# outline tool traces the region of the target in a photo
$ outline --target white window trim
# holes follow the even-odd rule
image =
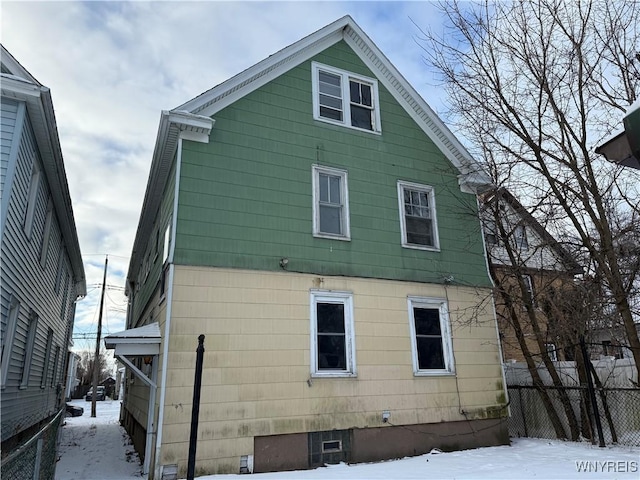
[[[51,199],[49,199],[48,203],[45,223],[43,231],[43,235],[42,239],[40,255],[40,265],[44,268],[46,264],[51,236],[51,232],[53,217],[53,207]]]
[[[380,108],[378,84],[377,80],[316,62],[312,62],[313,119],[320,121],[342,126],[363,132],[377,134],[381,134]],[[322,70],[332,74],[341,76],[342,95],[343,107],[343,120],[341,121],[320,116],[319,94],[319,71]],[[364,83],[371,85],[373,110],[374,117],[373,122],[373,130],[370,130],[357,127],[351,125],[351,115],[350,108],[346,108],[350,103],[349,79]]]
[[[20,303],[15,297],[11,297],[9,303],[9,307],[7,319],[7,324],[3,341],[1,365],[1,388],[5,388],[10,365],[12,360],[12,352],[16,328],[19,317]]]
[[[415,376],[442,376],[455,375],[455,363],[453,353],[451,330],[446,299],[442,298],[420,297],[416,297],[408,296],[408,304],[409,320],[412,350],[413,369]],[[443,355],[445,363],[445,369],[435,369],[421,370],[419,367],[415,326],[414,313],[414,307],[431,308],[438,308],[439,312],[441,332],[442,336]]]
[[[52,328],[48,329],[44,363],[42,371],[41,382],[40,388],[43,389],[46,387],[49,377],[50,363],[53,344],[53,337],[54,333]]]
[[[167,262],[169,255],[170,248],[171,244],[171,233],[172,219],[173,218],[169,217],[165,230],[164,234],[163,253],[162,260],[163,266]]]
[[[310,367],[312,377],[357,377],[355,353],[355,338],[353,304],[353,294],[349,292],[311,290],[310,295]],[[318,370],[317,359],[317,303],[340,303],[344,305],[345,323],[345,341],[346,369],[343,371],[322,371]]]
[[[20,385],[19,389],[26,389],[29,385],[30,373],[36,338],[39,318],[34,312],[31,312],[29,320],[27,341],[25,346],[23,366],[22,371]]]
[[[38,165],[34,164],[32,169],[32,173],[31,177],[27,202],[27,207],[25,213],[23,229],[28,239],[31,239],[37,201],[40,189],[40,169]]]
[[[397,184],[398,200],[398,204],[401,228],[401,245],[405,248],[432,251],[440,251],[437,217],[437,212],[434,188],[431,186],[398,180]],[[426,192],[429,196],[430,207],[432,211],[434,245],[430,246],[413,244],[407,242],[406,222],[404,206],[404,196],[403,194],[404,188]]]
[[[349,190],[348,185],[348,175],[346,170],[339,169],[317,165],[312,165],[312,172],[313,226],[313,236],[315,237],[347,241],[351,241],[350,232]],[[341,177],[343,187],[341,190],[343,208],[342,219],[343,235],[338,235],[320,232],[320,211],[319,204],[320,196],[319,177],[321,173],[337,176]]]

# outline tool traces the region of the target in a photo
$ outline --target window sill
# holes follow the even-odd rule
[[[351,241],[351,240],[350,236],[342,236],[327,234],[316,232],[314,232],[313,235],[316,238],[321,238],[333,240],[347,241]]]
[[[418,250],[437,252],[441,251],[439,247],[422,246],[418,245],[403,243],[402,242],[402,247],[404,248]]]
[[[358,373],[345,372],[312,372],[311,375],[312,378],[356,378]]]
[[[414,371],[414,376],[419,377],[437,377],[448,376],[455,377],[456,375],[455,371],[434,370],[432,371],[420,370],[422,371]]]
[[[323,117],[314,117],[314,120],[324,123],[353,130],[370,134],[378,135],[380,136],[382,134],[381,129],[373,130],[366,129],[357,127],[344,123],[337,121],[332,121],[331,119],[327,119]]]

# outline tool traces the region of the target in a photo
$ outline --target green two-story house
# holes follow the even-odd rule
[[[360,28],[347,15],[162,116],[127,281],[129,330],[107,338],[107,343],[130,367],[122,416],[152,478],[186,475],[197,336],[206,335],[198,434],[196,474],[256,472],[306,468],[342,461],[361,462],[425,453],[432,448],[455,449],[507,443],[505,393],[496,324],[475,192],[489,182],[466,150]]]

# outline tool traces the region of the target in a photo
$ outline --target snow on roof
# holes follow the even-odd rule
[[[640,109],[640,97],[638,97],[632,105],[627,108],[626,113],[627,115],[634,111],[638,109]]]

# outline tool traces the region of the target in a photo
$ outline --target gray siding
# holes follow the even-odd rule
[[[15,127],[16,118],[18,110],[18,103],[10,99],[3,98],[0,109],[0,192],[4,192],[5,183],[12,143]]]
[[[2,393],[2,441],[54,414],[61,405],[62,393],[58,393],[57,385],[64,383],[64,361],[68,347],[69,325],[72,321],[73,309],[70,304],[74,299],[73,282],[64,279],[71,273],[71,265],[63,245],[58,220],[54,214],[51,222],[49,247],[42,265],[40,261],[50,188],[42,167],[35,207],[33,225],[30,237],[26,235],[23,227],[27,207],[33,164],[41,165],[41,158],[28,117],[26,116],[21,138],[11,138],[10,142],[19,142],[11,190],[3,193],[9,195],[7,212],[2,233],[0,268],[2,283],[0,287],[3,346],[8,325],[7,313],[11,299],[17,299],[20,305],[7,372]],[[20,387],[23,367],[25,362],[30,312],[38,316],[37,328],[26,389]],[[57,276],[59,251],[63,249],[62,271],[63,275],[57,292],[55,286]],[[49,328],[53,331],[47,372],[44,372]],[[60,347],[58,363],[54,360],[58,346]],[[3,124],[3,144],[5,133]],[[5,161],[3,148],[3,166]]]

